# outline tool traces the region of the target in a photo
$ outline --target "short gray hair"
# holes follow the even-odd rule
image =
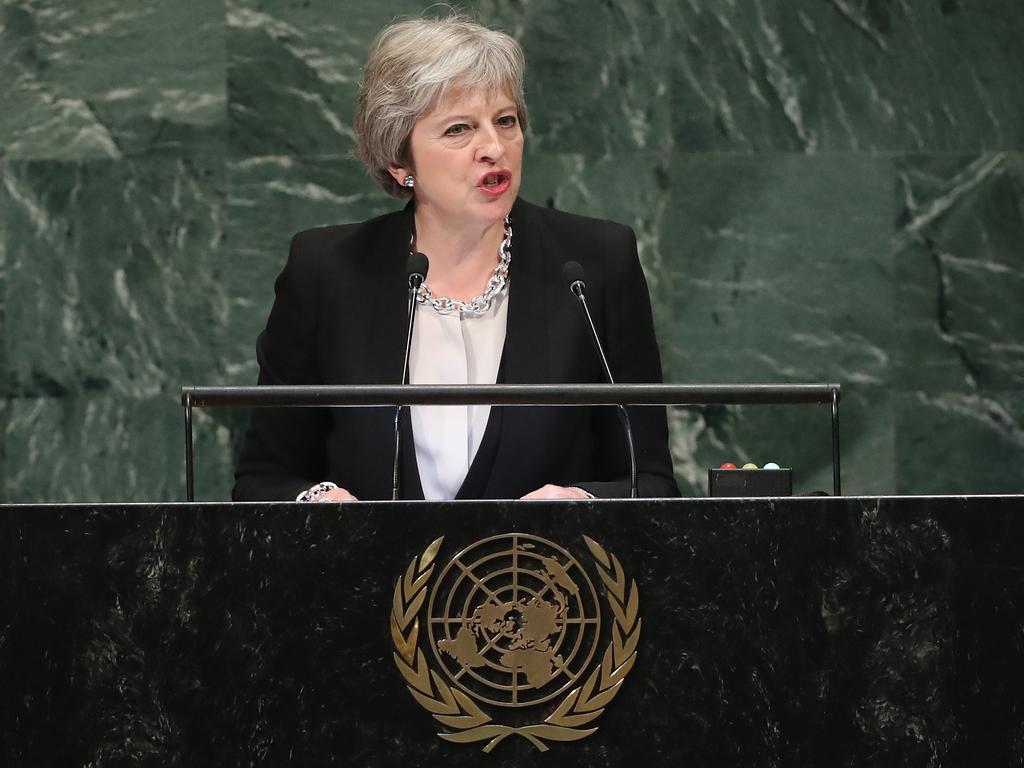
[[[359,88],[354,123],[357,144],[355,152],[372,178],[391,195],[407,198],[412,192],[398,184],[386,169],[390,163],[410,167],[409,140],[415,122],[443,102],[450,94],[481,89],[506,94],[514,100],[521,127],[526,128],[526,111],[523,86],[525,63],[522,47],[507,34],[481,26],[465,16],[454,15],[441,19],[413,19],[396,22],[384,28],[374,40]]]

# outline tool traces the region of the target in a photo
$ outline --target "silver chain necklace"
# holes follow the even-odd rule
[[[485,291],[468,301],[440,296],[434,296],[426,283],[422,284],[417,295],[417,301],[421,303],[429,302],[434,310],[440,314],[446,315],[456,312],[462,312],[480,316],[488,311],[495,297],[503,291],[507,283],[508,271],[511,258],[512,227],[510,217],[506,216],[504,223],[504,237],[498,249],[499,262],[489,279]]]

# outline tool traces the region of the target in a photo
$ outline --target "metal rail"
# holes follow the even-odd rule
[[[834,495],[841,495],[838,410],[842,386],[832,383],[807,384],[714,384],[692,385],[669,384],[459,385],[367,385],[226,387],[200,386],[182,387],[181,401],[185,412],[186,468],[187,501],[194,501],[194,463],[191,409],[210,407],[374,407],[404,405],[469,405],[536,406],[653,405],[670,406],[724,404],[823,404],[831,408]]]

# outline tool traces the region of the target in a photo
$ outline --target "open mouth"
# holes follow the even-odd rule
[[[484,176],[480,185],[486,189],[494,189],[510,181],[511,175],[507,172],[497,172],[493,173],[490,173]]]

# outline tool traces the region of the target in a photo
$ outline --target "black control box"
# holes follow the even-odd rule
[[[732,469],[708,468],[708,488],[710,497],[751,497],[792,496],[792,468],[768,469]]]

